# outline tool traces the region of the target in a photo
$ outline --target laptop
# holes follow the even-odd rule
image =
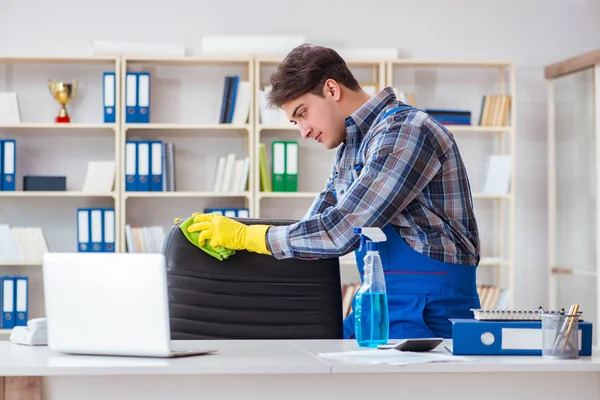
[[[117,253],[45,253],[43,260],[43,280],[48,346],[52,351],[73,354],[153,357],[167,358],[211,354],[217,350],[210,349],[173,350],[171,345],[165,256],[161,254]]]

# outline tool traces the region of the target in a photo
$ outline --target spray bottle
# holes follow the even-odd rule
[[[376,347],[381,344],[387,344],[389,336],[389,320],[387,294],[381,258],[378,249],[378,242],[388,240],[381,229],[369,227],[367,228],[355,228],[354,233],[360,235],[360,250],[366,245],[367,254],[364,258],[364,273],[363,282],[355,297],[354,313],[355,317],[355,334],[359,347]]]

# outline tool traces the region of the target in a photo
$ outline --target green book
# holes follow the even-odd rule
[[[286,143],[283,141],[274,141],[272,144],[272,170],[273,192],[282,192],[286,191],[285,177],[286,165]]]
[[[287,141],[286,144],[286,154],[285,185],[284,190],[287,192],[298,192],[298,143],[294,141]]]

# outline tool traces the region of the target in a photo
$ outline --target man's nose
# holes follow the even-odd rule
[[[299,125],[300,133],[301,131],[301,136],[305,139],[306,139],[311,136],[310,135],[312,131],[313,130],[303,125]]]

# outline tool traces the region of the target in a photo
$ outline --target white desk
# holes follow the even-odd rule
[[[320,358],[317,353],[359,349],[355,341],[329,341],[232,341],[176,342],[177,348],[208,347],[218,349],[218,354],[176,359],[151,359],[137,358],[63,355],[50,352],[47,347],[27,347],[0,341],[0,376],[11,377],[20,376],[41,377],[42,399],[145,399],[279,399],[305,400],[332,399],[473,399],[600,399],[600,356],[584,357],[578,360],[554,361],[535,356],[525,357],[475,357],[473,362],[401,365],[367,365]],[[19,399],[40,398],[33,396]]]

